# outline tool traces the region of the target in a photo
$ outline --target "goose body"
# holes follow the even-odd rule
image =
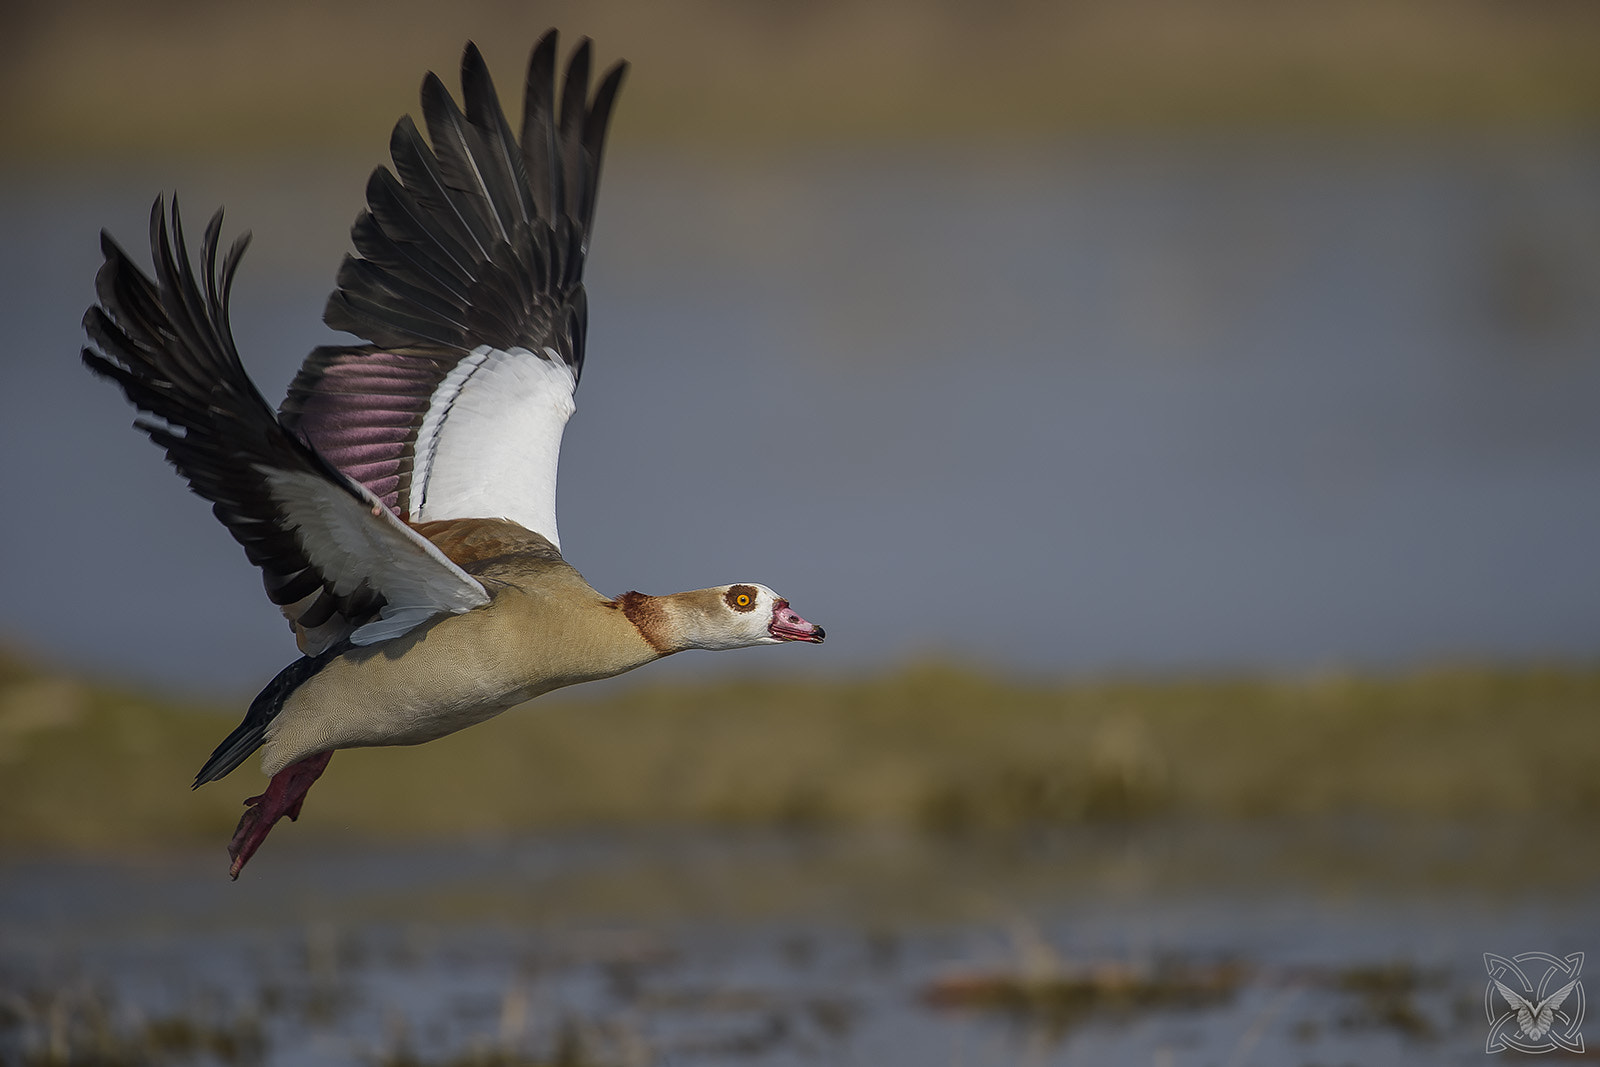
[[[250,800],[229,849],[236,876],[280,817],[297,818],[306,793],[339,748],[423,743],[465,728],[554,689],[617,675],[678,651],[824,639],[766,585],[740,583],[675,594],[604,596],[561,556],[554,488],[561,440],[583,364],[588,302],[582,283],[606,129],[626,65],[614,66],[589,95],[589,42],[575,49],[556,94],[556,34],[536,44],[529,65],[521,137],[512,135],[479,52],[469,43],[462,62],[464,112],[431,73],[421,95],[431,146],[407,117],[390,138],[394,168],[375,170],[352,234],[358,255],[346,257],[324,318],[368,343],[319,348],[307,358],[278,413],[269,408],[243,369],[227,322],[229,293],[247,236],[219,258],[220,211],[206,228],[197,274],[186,244],[177,205],[156,200],[151,216],[152,280],[107,236],[83,357],[90,370],[117,383],[141,413],[137,421],[262,570],[266,592],[286,617],[302,653],[255,698],[244,719],[200,768],[196,787],[229,773],[259,749],[269,789]]]
[[[290,693],[264,731],[262,768],[269,776],[317,752],[338,748],[421,743],[439,738],[555,689],[620,674],[661,657],[617,604],[595,591],[572,566],[532,545],[479,572],[495,589],[489,604],[464,613],[439,615],[401,636],[368,646],[353,646],[336,654]]]

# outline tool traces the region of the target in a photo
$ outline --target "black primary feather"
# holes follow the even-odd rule
[[[337,595],[302,546],[296,532],[285,524],[262,471],[311,472],[359,498],[343,477],[283,426],[244,371],[231,334],[228,306],[232,283],[249,236],[239,237],[219,266],[218,251],[222,212],[215,213],[206,229],[201,252],[203,286],[191,264],[175,199],[169,217],[161,197],[152,206],[150,228],[156,280],[147,277],[107,233],[101,233],[105,261],[95,280],[99,302],[85,313],[84,326],[97,348],[85,347],[81,356],[90,370],[117,383],[141,414],[134,424],[162,448],[192,490],[213,503],[213,511],[261,572],[271,602],[295,612],[291,622],[315,625],[340,614],[352,627],[375,616],[385,600],[365,585]],[[321,590],[315,602],[299,603]]]
[[[393,169],[378,167],[367,183],[367,206],[351,228],[356,255],[345,258],[323,316],[328,325],[359,335],[367,345],[320,347],[305,360],[280,410],[283,423],[404,517],[411,513],[418,435],[436,387],[478,346],[527,350],[530,359],[560,359],[580,376],[586,351],[587,301],[582,282],[606,132],[627,64],[615,64],[589,100],[590,45],[586,40],[574,51],[557,97],[557,34],[552,30],[541,38],[530,55],[519,139],[512,134],[479,50],[469,42],[462,58],[463,111],[432,73],[422,81],[422,115],[432,147],[409,116],[398,121],[389,139]],[[373,418],[374,405],[385,410],[381,423]]]
[[[582,365],[585,309],[581,278],[592,224],[607,126],[627,64],[619,62],[606,75],[590,100],[591,44],[583,39],[566,66],[559,101],[555,95],[557,36],[552,30],[537,43],[530,58],[520,142],[507,121],[480,51],[469,42],[462,58],[463,111],[436,75],[425,77],[420,97],[430,147],[409,117],[398,122],[389,142],[394,169],[379,168],[368,183],[368,205],[351,230],[358,254],[343,265],[323,317],[330,327],[356,334],[374,347],[346,349],[347,360],[359,360],[380,352],[436,348],[461,354],[483,344],[503,349],[552,350],[579,374]],[[321,365],[308,360],[281,410],[294,426],[321,382]]]
[[[521,159],[521,152],[503,112],[487,67],[476,45],[469,42],[464,51],[461,68],[464,107],[467,120],[477,137],[479,171],[508,241],[516,240],[518,227],[537,216],[537,211]]]
[[[521,138],[525,172],[528,176],[530,191],[536,205],[544,205],[547,217],[551,205],[562,204],[562,176],[557,149],[555,119],[555,79],[557,35],[550,31],[537,43],[530,57],[526,80]]]

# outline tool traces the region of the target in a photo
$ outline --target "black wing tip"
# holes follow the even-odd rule
[[[486,116],[475,113],[485,109],[499,110],[498,98],[488,65],[481,52],[473,41],[468,40],[464,48],[460,66],[460,77],[467,114],[479,125]]]
[[[447,103],[454,107],[454,100],[443,80],[434,71],[428,71],[423,77],[420,94],[425,120],[431,108]]]
[[[569,71],[575,65],[581,64],[581,68],[585,70],[591,65],[593,50],[593,42],[591,38],[585,35],[580,37],[574,46],[568,60]]]
[[[107,227],[100,230],[100,244],[102,255],[105,260],[120,259],[124,260],[128,259],[128,255],[121,245]]]
[[[128,354],[114,349],[126,346],[130,339],[169,360],[186,361],[173,351],[188,348],[190,355],[236,365],[227,305],[234,277],[251,239],[250,231],[241,231],[219,263],[219,250],[224,208],[215,209],[205,228],[197,263],[191,255],[185,238],[178,196],[161,193],[152,200],[149,225],[152,272],[146,273],[106,228],[99,231],[103,261],[96,275],[97,303],[86,313],[82,323],[95,341],[106,344],[93,328],[103,325],[115,343],[111,354],[121,359]]]
[[[536,63],[543,60],[553,66],[559,43],[559,29],[552,27],[539,37],[530,52],[530,68]]]
[[[210,216],[197,264],[185,246],[178,203],[160,195],[151,209],[153,276],[142,271],[107,233],[101,234],[106,259],[97,276],[98,302],[87,308],[82,321],[90,342],[79,351],[88,372],[114,382],[138,413],[134,425],[160,447],[193,491],[214,504],[213,511],[267,579],[303,572],[311,563],[280,521],[279,506],[262,480],[265,468],[315,473],[354,494],[356,490],[303,442],[280,424],[239,361],[227,318],[231,283],[250,234],[240,234],[225,257],[218,259],[223,212]],[[219,750],[197,778],[196,785],[220,776],[235,766]]]
[[[100,352],[90,346],[83,346],[80,351],[81,360],[86,368],[94,375],[116,381],[120,369]],[[99,308],[90,308],[89,314],[85,318],[85,328],[88,329],[87,322],[89,316],[99,312]]]
[[[227,776],[264,744],[267,728],[293,692],[336,656],[350,647],[341,643],[315,656],[303,656],[283,668],[254,698],[242,721],[215,749],[197,773],[191,789]]]
[[[559,31],[553,28],[542,35],[530,51],[525,80],[525,100],[536,97],[548,99],[553,93],[559,35]]]
[[[596,103],[607,93],[613,98],[617,95],[631,68],[631,63],[625,59],[618,59],[606,72],[602,79],[601,86],[595,93]]]
[[[569,304],[580,287],[605,140],[615,101],[629,64],[621,60],[609,66],[596,87],[591,84],[593,41],[579,37],[563,69],[558,69],[559,32],[552,28],[539,36],[530,53],[520,139],[508,124],[482,51],[473,39],[465,42],[461,56],[461,104],[436,71],[422,77],[420,117],[402,116],[390,130],[391,167],[375,167],[367,182],[367,207],[351,228],[358,255],[375,269],[357,273],[343,264],[323,311],[325,325],[385,347],[411,342],[470,348],[472,340],[507,347],[539,341],[549,326],[549,311]],[[420,292],[433,299],[410,299]]]
[[[169,201],[167,193],[158,193],[152,201],[149,221],[151,250],[159,270],[163,252],[171,253],[165,257],[170,260],[187,261],[181,209],[177,193],[173,191]],[[220,235],[225,216],[225,207],[219,205],[209,217],[204,232],[202,246],[204,265],[208,270],[214,266],[215,250],[220,244]],[[101,228],[99,235],[104,265],[125,265],[139,271],[132,258],[108,228]],[[235,238],[228,258],[236,259],[253,239],[249,229],[241,231]]]

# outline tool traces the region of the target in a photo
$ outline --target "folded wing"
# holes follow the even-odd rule
[[[194,491],[214,503],[213,511],[261,570],[268,597],[283,610],[306,654],[316,655],[344,639],[364,645],[398,635],[432,616],[469,610],[489,602],[484,588],[393,514],[366,488],[338,472],[281,424],[243,370],[231,333],[227,307],[232,281],[248,239],[242,236],[218,264],[219,211],[207,226],[202,251],[203,282],[194,274],[175,202],[169,220],[162,199],[151,210],[151,240],[156,278],[147,277],[108,235],[101,235],[105,261],[97,277],[98,306],[90,307],[83,324],[99,350],[84,348],[83,357],[91,371],[117,382],[142,415],[134,424],[160,446]]]
[[[462,61],[463,111],[432,73],[422,86],[422,109],[431,148],[410,118],[401,119],[391,137],[392,170],[379,167],[367,183],[367,207],[351,230],[357,254],[345,258],[323,317],[329,325],[369,341],[365,346],[319,348],[309,357],[289,389],[280,416],[325,458],[410,522],[478,517],[510,519],[558,544],[554,493],[561,438],[583,362],[587,311],[582,281],[608,121],[627,65],[614,65],[590,97],[590,42],[582,41],[567,65],[558,101],[556,89],[556,34],[552,30],[535,47],[529,65],[520,138],[512,134],[479,51],[469,43]]]

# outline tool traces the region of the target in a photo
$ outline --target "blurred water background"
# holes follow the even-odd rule
[[[1600,72],[1600,19],[1584,4],[1129,5],[593,5],[427,7],[25,4],[7,13],[5,84],[20,105],[0,120],[0,304],[9,333],[0,411],[9,521],[0,526],[0,630],[11,649],[1,697],[0,978],[0,1058],[121,1040],[123,1055],[339,1063],[358,1053],[402,1062],[1453,1063],[1483,1054],[1482,952],[1594,950],[1595,869],[1571,857],[1599,811],[1587,714],[1600,620]],[[76,359],[103,225],[142,260],[150,199],[176,188],[194,232],[216,205],[256,236],[235,291],[233,325],[246,364],[272,401],[325,331],[319,316],[369,171],[428,67],[452,83],[460,42],[474,36],[513,99],[528,42],[552,23],[635,62],[611,139],[591,259],[589,357],[562,459],[560,509],[565,554],[605,593],[761,580],[831,632],[827,646],[677,658],[522,717],[599,716],[600,729],[495,735],[542,747],[535,762],[492,763],[496,739],[342,757],[297,826],[231,887],[190,849],[224,835],[242,782],[176,795],[228,720],[171,727],[173,699],[238,709],[294,652],[252,569]],[[926,992],[954,968],[1093,979],[1111,965],[1193,980],[1170,999],[1095,978],[1077,1001],[1047,982],[999,1015],[934,1012]],[[381,792],[431,774],[472,800],[432,818]],[[1187,763],[1210,762],[1237,790],[1187,785]],[[607,754],[606,715],[650,744]],[[1288,686],[1269,701],[1227,687],[1243,677]],[[1197,711],[1169,686],[1211,685]]]

